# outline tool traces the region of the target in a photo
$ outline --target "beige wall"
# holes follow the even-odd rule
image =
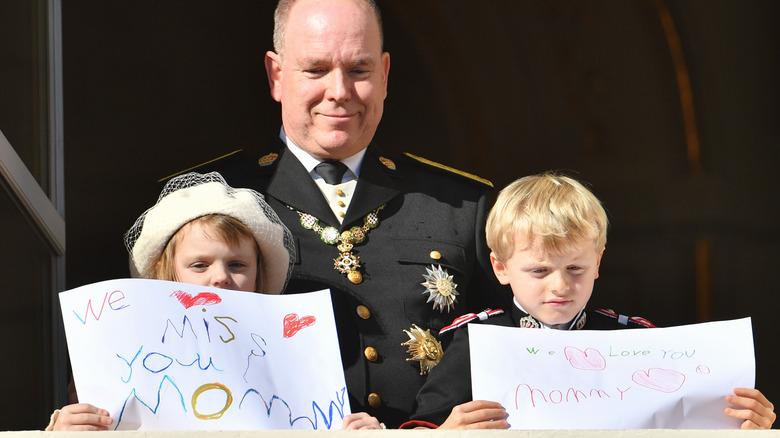
[[[290,438],[342,438],[346,437],[397,438],[403,437],[430,438],[488,438],[503,437],[524,438],[643,438],[647,437],[660,438],[709,438],[752,437],[780,437],[780,431],[754,431],[748,432],[736,430],[654,430],[617,430],[611,431],[595,430],[578,430],[522,431],[518,430],[506,431],[444,431],[424,430],[404,431],[392,430],[355,432],[355,431],[217,431],[210,432],[202,431],[125,431],[103,432],[0,432],[0,438],[74,438],[102,436],[109,436],[113,438],[267,438],[271,437]]]

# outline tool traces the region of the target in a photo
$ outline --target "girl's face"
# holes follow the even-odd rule
[[[217,232],[211,232],[206,225],[196,221],[184,226],[180,231],[173,258],[175,279],[180,282],[226,289],[252,292],[256,292],[256,279],[258,272],[258,256],[255,241],[249,238],[241,238],[237,246],[231,247],[225,242],[215,237]]]

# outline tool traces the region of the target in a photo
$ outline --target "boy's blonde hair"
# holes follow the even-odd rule
[[[565,253],[573,246],[592,239],[595,250],[599,251],[605,246],[608,222],[606,213],[599,200],[585,187],[577,181],[569,177],[550,172],[540,174],[518,179],[501,190],[496,201],[487,218],[486,233],[487,245],[500,261],[505,262],[511,257],[515,249],[516,238],[524,239],[530,245],[536,238],[540,238],[541,250],[550,255],[559,256]]]
[[[256,280],[255,291],[264,293],[265,291],[261,266],[263,266],[262,254],[252,231],[240,221],[232,217],[220,214],[211,214],[194,219],[186,224],[175,233],[160,254],[158,260],[153,263],[152,278],[163,280],[178,281],[175,274],[174,257],[178,241],[181,237],[183,230],[197,223],[203,224],[205,233],[211,237],[220,240],[232,248],[237,247],[242,239],[248,239],[253,242],[256,255]]]

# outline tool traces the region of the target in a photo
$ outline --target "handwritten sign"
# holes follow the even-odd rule
[[[576,331],[538,330],[475,324],[469,325],[473,398],[500,402],[507,410],[511,427],[521,429],[625,429],[648,428],[691,429],[738,428],[741,422],[722,413],[728,405],[724,398],[736,387],[754,387],[755,365],[750,318],[739,320],[698,324],[668,328],[604,331]]]
[[[350,411],[329,291],[280,296],[231,291],[158,280],[123,279],[97,283],[60,293],[60,301],[76,387],[79,400],[109,410],[118,430],[137,429],[339,429],[344,416]]]

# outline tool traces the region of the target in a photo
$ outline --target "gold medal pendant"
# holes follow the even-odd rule
[[[306,229],[310,229],[319,234],[321,240],[328,245],[334,245],[338,243],[339,256],[334,259],[334,269],[346,275],[349,281],[354,284],[360,284],[363,280],[363,276],[358,270],[360,267],[359,257],[353,254],[352,250],[354,246],[363,242],[366,238],[369,231],[379,225],[378,212],[385,207],[383,205],[366,215],[364,219],[364,225],[361,227],[355,226],[339,234],[335,227],[327,226],[320,226],[319,219],[309,214],[296,210],[300,218],[301,225]],[[288,205],[288,208],[294,209]]]
[[[347,278],[354,284],[358,284],[362,282],[362,274],[358,271],[351,271],[347,274]]]
[[[334,268],[342,273],[347,274],[347,278],[354,284],[359,284],[362,280],[362,275],[357,270],[360,266],[358,257],[352,254],[350,250],[346,252],[342,252],[334,261]]]

